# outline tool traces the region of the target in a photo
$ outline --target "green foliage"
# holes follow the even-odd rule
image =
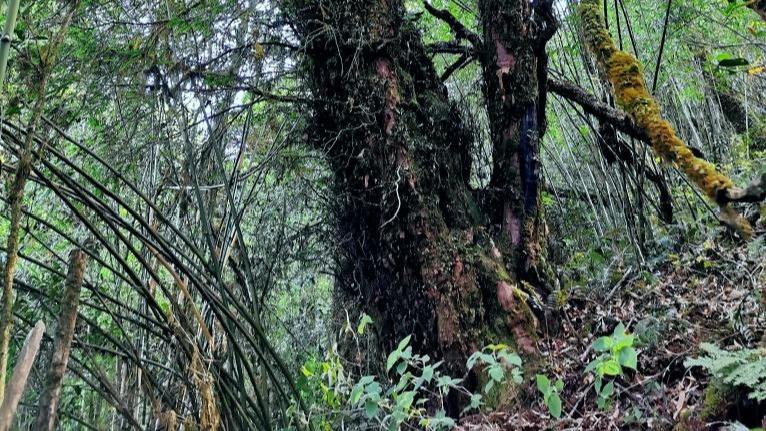
[[[489,378],[483,389],[484,393],[489,392],[495,385],[504,383],[507,379],[506,372],[510,372],[512,382],[516,384],[521,384],[523,380],[521,371],[522,361],[520,357],[515,353],[509,350],[508,346],[503,344],[492,344],[479,351],[472,354],[467,361],[467,368],[472,369],[479,363],[483,364],[485,372]]]
[[[585,371],[594,374],[596,379],[594,388],[598,396],[597,401],[599,408],[603,409],[607,407],[614,390],[614,381],[603,384],[604,377],[612,378],[622,376],[624,372],[624,368],[637,369],[637,353],[633,346],[635,339],[633,335],[625,332],[625,327],[621,322],[616,327],[611,335],[598,338],[591,347],[600,354],[587,366]]]
[[[548,377],[542,374],[536,374],[536,385],[538,390],[543,396],[543,401],[552,417],[558,419],[561,417],[562,409],[562,400],[561,402],[560,394],[564,387],[564,383],[559,377],[552,385]]]
[[[705,369],[715,378],[727,385],[734,387],[746,387],[749,391],[749,397],[759,402],[766,399],[766,352],[762,349],[742,349],[735,351],[727,351],[709,343],[703,343],[700,347],[706,354],[700,357],[687,359],[683,364],[687,367],[701,367]]]
[[[450,376],[442,371],[443,362],[433,362],[429,356],[414,353],[408,336],[403,339],[387,357],[385,375],[363,375],[356,378],[344,366],[342,361],[336,352],[330,352],[324,360],[311,358],[303,364],[298,382],[302,398],[310,406],[312,421],[315,427],[324,430],[336,429],[341,422],[345,424],[356,423],[366,426],[374,425],[376,429],[397,430],[407,424],[416,424],[426,430],[449,430],[455,427],[456,421],[439,408],[434,414],[425,409],[428,401],[436,401],[440,406],[451,391],[457,391],[470,401],[463,412],[479,409],[483,404],[483,396],[495,386],[507,383],[507,377],[516,384],[521,383],[521,358],[502,344],[490,345],[471,355],[467,362],[467,368],[481,367],[481,372],[488,382],[484,387],[484,394],[471,393],[463,385],[463,379]],[[362,335],[373,321],[368,315],[362,315],[356,333]],[[550,390],[558,392],[563,383],[558,383]],[[304,417],[303,422],[310,420]]]
[[[362,317],[361,317],[359,325],[357,327],[357,334],[360,335],[364,335],[365,330],[366,326],[373,323],[372,319],[369,315],[365,314],[364,313]]]
[[[597,376],[602,377],[607,376],[611,377],[623,375],[623,367],[633,369],[637,369],[637,353],[633,347],[635,337],[631,334],[626,333],[624,325],[621,323],[616,326],[611,336],[604,336],[597,339],[592,346],[593,350],[600,353],[586,368],[586,372],[592,372]]]

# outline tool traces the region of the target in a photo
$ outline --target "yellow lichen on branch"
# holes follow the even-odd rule
[[[659,106],[649,92],[645,82],[639,61],[632,55],[617,48],[604,24],[604,19],[598,0],[582,0],[579,11],[582,22],[586,44],[595,57],[599,67],[608,78],[612,85],[615,98],[618,104],[648,136],[654,152],[667,162],[674,164],[711,199],[721,206],[721,220],[738,231],[747,239],[752,235],[752,228],[747,220],[732,209],[728,204],[721,201],[730,189],[734,188],[734,184],[729,177],[717,171],[714,165],[696,156],[692,152],[676,134],[670,123],[662,118]]]

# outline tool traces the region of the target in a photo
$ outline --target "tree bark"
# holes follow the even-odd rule
[[[371,314],[376,322],[384,352],[390,351],[398,340],[410,334],[416,350],[445,360],[448,369],[463,371],[466,356],[489,342],[513,343],[523,352],[534,352],[534,318],[529,304],[540,304],[538,293],[521,282],[538,279],[534,265],[541,253],[541,221],[537,175],[537,148],[540,135],[535,54],[527,51],[519,61],[521,74],[501,77],[497,70],[487,72],[496,83],[490,93],[498,97],[491,107],[493,123],[506,125],[492,129],[498,136],[513,135],[497,143],[495,170],[490,190],[470,189],[472,135],[455,105],[451,103],[413,23],[404,18],[404,7],[400,0],[349,1],[345,0],[310,1],[297,0],[287,3],[306,48],[308,76],[316,101],[308,136],[312,145],[323,152],[334,176],[338,246],[337,288],[340,306]],[[521,73],[532,74],[531,87],[514,81],[527,77]],[[524,1],[509,2],[521,7]]]
[[[538,1],[536,6],[526,0],[481,0],[479,4],[484,43],[480,56],[484,77],[485,96],[493,147],[493,165],[490,187],[492,194],[485,208],[494,226],[502,226],[497,238],[519,282],[549,289],[552,282],[545,260],[544,236],[546,228],[540,206],[540,143],[546,128],[545,111],[548,83],[545,44],[556,30],[551,1]]]
[[[40,396],[38,413],[35,429],[39,431],[44,430],[55,430],[56,412],[61,390],[62,381],[67,368],[75,328],[81,288],[87,261],[85,252],[80,249],[74,249],[70,255],[68,272],[64,287],[64,292],[58,324],[55,335],[52,355],[45,385]]]
[[[17,362],[12,375],[5,390],[3,401],[0,407],[0,431],[6,431],[10,429],[13,422],[16,410],[19,402],[25,390],[28,377],[37,355],[43,334],[45,330],[45,324],[39,320],[29,333],[19,354]]]

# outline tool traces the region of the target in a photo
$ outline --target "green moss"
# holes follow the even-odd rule
[[[717,170],[714,165],[697,157],[676,134],[671,124],[662,117],[659,106],[648,90],[638,60],[632,55],[617,48],[604,24],[604,20],[598,0],[583,0],[580,6],[580,14],[583,24],[587,45],[594,54],[600,68],[611,82],[614,95],[617,102],[648,135],[653,151],[667,162],[675,164],[713,201],[718,202],[719,197],[734,186],[731,179]],[[721,219],[737,230],[746,238],[752,237],[752,228],[747,220],[735,212],[727,203],[721,203]]]
[[[727,386],[721,383],[712,380],[706,389],[702,407],[699,418],[705,421],[719,418],[725,413],[728,406],[728,398],[733,395],[733,390]]]

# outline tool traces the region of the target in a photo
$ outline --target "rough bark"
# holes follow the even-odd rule
[[[533,3],[522,0],[482,0],[479,4],[484,43],[480,56],[484,77],[485,97],[493,146],[493,167],[490,182],[491,195],[484,207],[490,217],[491,225],[502,227],[497,238],[519,282],[538,287],[549,285],[551,278],[547,273],[544,250],[545,223],[542,216],[540,202],[539,147],[545,128],[545,110],[547,91],[547,57],[544,50],[545,44],[555,30],[550,1],[538,1],[533,14]]]
[[[339,242],[338,288],[345,306],[372,314],[381,333],[381,348],[388,352],[400,338],[410,334],[417,350],[445,360],[449,368],[462,369],[466,355],[488,342],[515,342],[524,351],[534,350],[529,328],[521,324],[533,321],[527,301],[531,296],[518,288],[515,272],[519,266],[510,258],[524,254],[501,251],[511,240],[498,241],[504,214],[488,214],[478,192],[469,189],[471,134],[438,77],[417,30],[405,18],[401,0],[352,1],[291,1],[298,29],[306,44],[307,70],[317,101],[308,137],[315,147],[322,149],[334,174]],[[505,206],[522,211],[536,205],[536,183],[521,184],[520,176],[513,183],[530,191],[528,196],[505,194]],[[535,219],[537,211],[523,212],[525,221]],[[536,113],[526,120],[538,125]],[[520,236],[516,249],[523,250]]]
[[[74,334],[80,295],[87,261],[85,252],[79,248],[70,253],[68,271],[65,283],[58,324],[55,334],[52,354],[45,385],[40,396],[38,414],[35,427],[37,431],[55,429],[57,407],[64,375],[66,371],[70,354],[71,344]]]

